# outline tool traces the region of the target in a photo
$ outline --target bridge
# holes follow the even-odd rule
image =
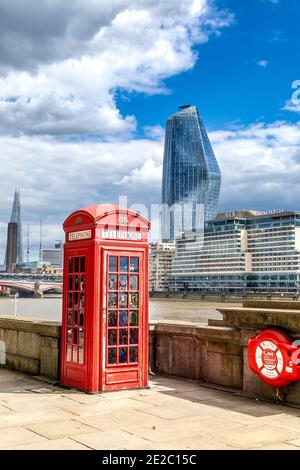
[[[15,291],[33,293],[39,295],[41,295],[54,289],[62,289],[62,276],[58,276],[38,274],[12,274],[2,273],[0,276],[0,287],[6,287],[11,289]]]

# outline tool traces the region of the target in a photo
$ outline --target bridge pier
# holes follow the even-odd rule
[[[33,297],[36,298],[43,298],[43,291],[40,289],[41,285],[39,281],[36,281],[34,285],[34,293]]]

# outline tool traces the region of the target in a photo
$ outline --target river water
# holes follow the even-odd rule
[[[222,303],[202,301],[168,300],[151,300],[150,301],[150,313],[149,311],[150,320],[176,320],[193,322],[207,324],[208,318],[221,319],[220,313],[216,311],[218,307],[223,307],[238,306],[239,304]],[[61,298],[47,298],[41,299],[21,298],[17,300],[17,316],[22,317],[50,321],[61,321]],[[14,316],[15,305],[14,304],[14,299],[0,297],[0,315]]]

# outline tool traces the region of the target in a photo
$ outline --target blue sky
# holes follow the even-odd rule
[[[30,224],[33,255],[37,253],[39,241],[39,219],[44,219],[44,246],[52,246],[55,240],[62,238],[62,222],[71,211],[95,203],[117,203],[119,196],[127,196],[129,205],[136,203],[149,205],[160,202],[165,121],[182,104],[197,104],[207,129],[223,175],[219,210],[232,210],[241,208],[266,209],[300,209],[300,188],[298,175],[300,171],[300,102],[291,102],[293,81],[300,80],[300,44],[299,21],[300,5],[298,0],[142,0],[111,0],[103,2],[92,0],[25,0],[0,0],[0,261],[4,253],[7,227],[15,187],[20,187],[24,225]]]
[[[230,10],[234,15],[234,20],[230,27],[223,31],[221,36],[213,36],[207,43],[194,47],[198,54],[198,59],[193,69],[170,78],[165,81],[170,94],[149,96],[135,93],[126,95],[129,101],[118,100],[118,106],[124,114],[134,114],[137,118],[140,126],[158,124],[164,127],[167,118],[180,104],[191,103],[197,105],[208,129],[213,130],[229,127],[233,123],[250,124],[256,121],[272,122],[276,120],[298,121],[298,116],[293,113],[282,110],[284,104],[292,95],[291,83],[300,77],[300,32],[299,28],[300,4],[299,0],[278,0],[278,3],[267,0],[223,0],[215,2],[220,8]],[[257,64],[266,61],[266,66]]]

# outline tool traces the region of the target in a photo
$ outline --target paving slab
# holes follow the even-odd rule
[[[7,448],[3,450],[90,450],[90,448],[73,440],[69,438],[62,438],[64,439],[48,440],[44,440],[40,442],[37,442],[33,444],[27,444],[16,446],[7,447]]]
[[[149,389],[117,392],[90,395],[74,390],[67,390],[37,380],[25,374],[0,368],[0,449],[132,449],[185,450],[223,449],[295,450],[300,448],[300,410],[280,405],[258,401],[237,395],[233,392],[202,387],[199,383],[157,376],[153,377]]]
[[[214,432],[212,437],[215,441],[241,449],[247,449],[259,446],[289,441],[295,439],[300,438],[300,434],[293,431],[279,428],[269,425],[255,425],[253,426],[240,426],[230,430],[230,433],[225,433],[221,429]],[[209,433],[206,433],[206,438],[207,436]]]
[[[24,428],[17,426],[18,427],[9,428],[5,429],[5,432],[0,433],[0,449],[3,449],[13,445],[28,444],[34,443],[47,440],[45,438],[38,435]]]
[[[72,439],[95,450],[102,450],[129,449],[135,449],[139,446],[141,448],[147,449],[149,442],[146,440],[132,434],[119,430],[115,430],[111,431],[105,432],[100,431],[88,434],[81,434],[72,436]]]
[[[95,428],[71,419],[67,420],[61,421],[46,422],[42,423],[27,425],[26,428],[27,429],[34,432],[39,435],[49,439],[58,439],[71,436],[73,435],[89,433],[95,431]]]
[[[121,411],[116,414],[100,415],[87,416],[75,417],[74,419],[79,422],[95,428],[102,431],[107,431],[119,429],[137,425],[137,423],[143,423],[143,425],[156,426],[166,421],[153,415],[149,415],[143,412],[134,410],[129,411]]]

